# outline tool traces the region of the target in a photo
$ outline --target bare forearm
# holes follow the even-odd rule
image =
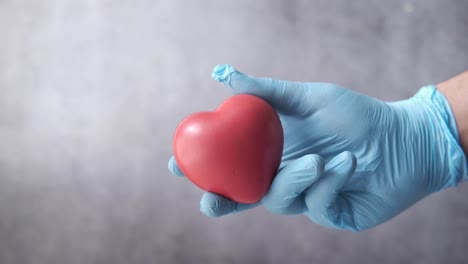
[[[460,144],[464,151],[466,157],[468,157],[468,71],[466,71],[459,75],[441,83],[437,85],[437,89],[446,97],[452,109],[457,125],[460,140]]]

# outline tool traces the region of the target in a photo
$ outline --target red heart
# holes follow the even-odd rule
[[[259,201],[266,193],[280,165],[283,147],[283,129],[279,118],[275,110],[266,101],[251,95],[242,94],[230,97],[226,100],[213,112],[200,112],[190,115],[181,122],[176,130],[173,144],[175,159],[181,170],[194,184],[206,191],[216,193],[237,202],[244,203],[254,203]]]

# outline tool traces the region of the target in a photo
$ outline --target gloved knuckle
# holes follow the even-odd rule
[[[313,168],[317,168],[317,170],[321,170],[324,166],[325,163],[322,157],[318,155],[314,154],[310,154],[305,156],[304,157],[306,163],[306,167],[311,169]]]

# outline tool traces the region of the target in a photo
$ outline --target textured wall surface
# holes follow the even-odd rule
[[[228,1],[138,0],[42,0],[0,0],[0,264],[36,264],[219,263],[468,263],[468,184],[432,195],[384,225],[359,233],[330,230],[311,223],[304,217],[285,217],[272,215],[262,208],[219,219],[208,219],[198,212],[200,191],[185,179],[171,176],[165,167],[171,152],[171,138],[176,126],[184,116],[195,111],[212,109],[230,93],[210,78],[211,68],[218,63],[230,63],[248,74],[301,81],[329,81],[384,100],[396,100],[410,97],[422,85],[440,82],[468,68],[468,0],[363,1],[251,0]]]

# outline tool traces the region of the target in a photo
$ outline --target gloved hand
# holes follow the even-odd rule
[[[281,167],[268,192],[260,203],[274,213],[289,214],[304,214],[313,221],[324,226],[357,231],[370,228],[390,219],[428,195],[468,179],[467,160],[458,142],[458,134],[455,121],[447,101],[434,86],[423,87],[414,97],[403,101],[388,103],[327,83],[303,83],[251,77],[237,71],[229,65],[221,65],[214,68],[212,77],[228,86],[236,93],[248,93],[262,98],[271,104],[278,112],[284,128],[285,141]],[[214,193],[205,193],[200,204],[201,211],[209,216],[219,216],[241,211],[258,205],[238,204]],[[168,165],[172,174],[183,175],[172,157]]]

